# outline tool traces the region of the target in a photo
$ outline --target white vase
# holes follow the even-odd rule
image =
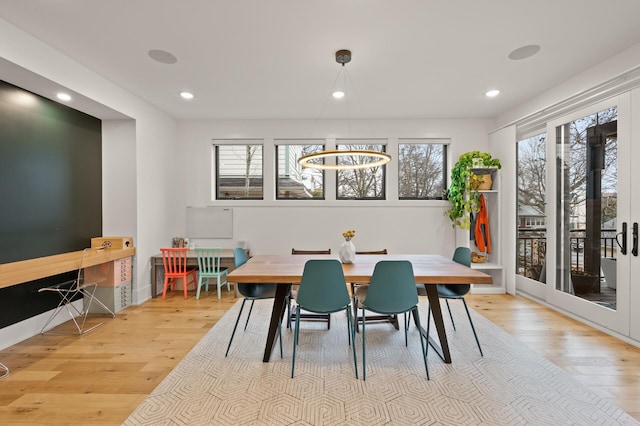
[[[352,241],[349,239],[343,242],[340,246],[338,254],[342,263],[349,264],[354,262],[355,258],[355,247]]]

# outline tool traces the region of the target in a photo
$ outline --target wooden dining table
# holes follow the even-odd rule
[[[451,363],[451,356],[447,340],[436,284],[492,284],[492,276],[465,266],[439,255],[410,254],[402,255],[397,254],[391,255],[356,255],[354,263],[342,265],[346,283],[352,282],[365,283],[370,281],[376,262],[383,260],[407,260],[411,262],[416,283],[424,285],[431,308],[438,337],[438,342],[427,334],[424,328],[421,330],[431,345],[445,363]],[[290,292],[292,284],[300,284],[305,264],[309,259],[339,259],[333,255],[258,255],[252,257],[244,264],[229,273],[227,281],[235,283],[254,283],[277,284],[268,333],[264,351],[263,362],[268,362],[278,335],[278,327],[282,322],[286,308],[286,297]]]

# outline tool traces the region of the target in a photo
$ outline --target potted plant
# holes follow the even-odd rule
[[[575,295],[576,294],[585,294],[593,292],[596,288],[600,278],[599,274],[586,271],[582,270],[572,269],[571,272],[571,280]]]
[[[473,169],[492,168],[500,169],[501,165],[500,160],[492,157],[489,152],[471,151],[461,155],[458,161],[451,171],[451,180],[450,185],[446,193],[446,197],[451,203],[451,207],[445,212],[451,221],[453,227],[457,226],[463,229],[469,229],[470,225],[469,213],[474,213],[478,211],[479,207],[479,194],[478,189],[482,180],[478,174],[474,173]]]

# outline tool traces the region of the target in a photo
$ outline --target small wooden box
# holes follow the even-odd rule
[[[131,237],[96,237],[91,239],[91,248],[108,247],[115,249],[133,248],[133,242]]]

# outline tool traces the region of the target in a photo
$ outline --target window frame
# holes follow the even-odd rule
[[[440,139],[436,140],[430,139],[415,139],[398,139],[397,148],[398,153],[397,158],[397,183],[398,189],[397,197],[399,201],[405,201],[409,200],[418,201],[439,201],[446,200],[445,193],[448,187],[448,153],[450,144],[448,140],[444,140]],[[442,174],[443,190],[439,197],[405,197],[400,195],[401,175],[401,171],[400,150],[402,145],[438,145],[442,146],[442,161],[441,168]]]
[[[298,146],[302,147],[309,146],[319,146],[321,151],[326,149],[326,140],[324,139],[301,140],[281,139],[274,139],[275,155],[275,197],[276,201],[322,200],[326,200],[326,175],[325,170],[320,170],[322,185],[322,197],[297,197],[297,198],[281,196],[279,191],[280,185],[280,172],[279,167],[280,161],[279,157],[280,151],[279,152],[280,147],[293,146]],[[317,143],[308,143],[310,142],[319,142]],[[324,164],[324,159],[321,160]]]
[[[381,180],[381,191],[382,195],[379,197],[345,197],[340,195],[340,174],[346,172],[366,171],[371,169],[347,170],[336,170],[335,177],[335,197],[336,201],[387,201],[387,189],[386,185],[387,177],[387,164],[376,167],[376,169],[381,168],[382,173]],[[341,149],[341,147],[351,147],[361,145],[380,145],[381,149],[380,152],[387,152],[387,147],[389,144],[389,139],[348,139],[336,139],[336,150],[341,151],[347,151],[354,148],[345,149]],[[355,148],[357,149],[365,149],[372,150],[372,148]]]
[[[265,187],[264,182],[264,153],[265,147],[262,140],[234,140],[233,143],[219,143],[222,141],[214,141],[213,148],[214,146],[215,175],[215,200],[227,201],[231,200],[238,201],[243,201],[247,200],[251,201],[260,200],[264,200]],[[220,147],[231,147],[233,146],[240,147],[255,146],[259,146],[261,151],[260,158],[260,168],[261,174],[259,178],[261,183],[261,194],[259,197],[255,196],[251,197],[221,197],[220,192],[220,184],[222,179],[220,171]],[[248,175],[249,182],[251,182],[252,177]],[[246,179],[247,175],[239,177]]]

